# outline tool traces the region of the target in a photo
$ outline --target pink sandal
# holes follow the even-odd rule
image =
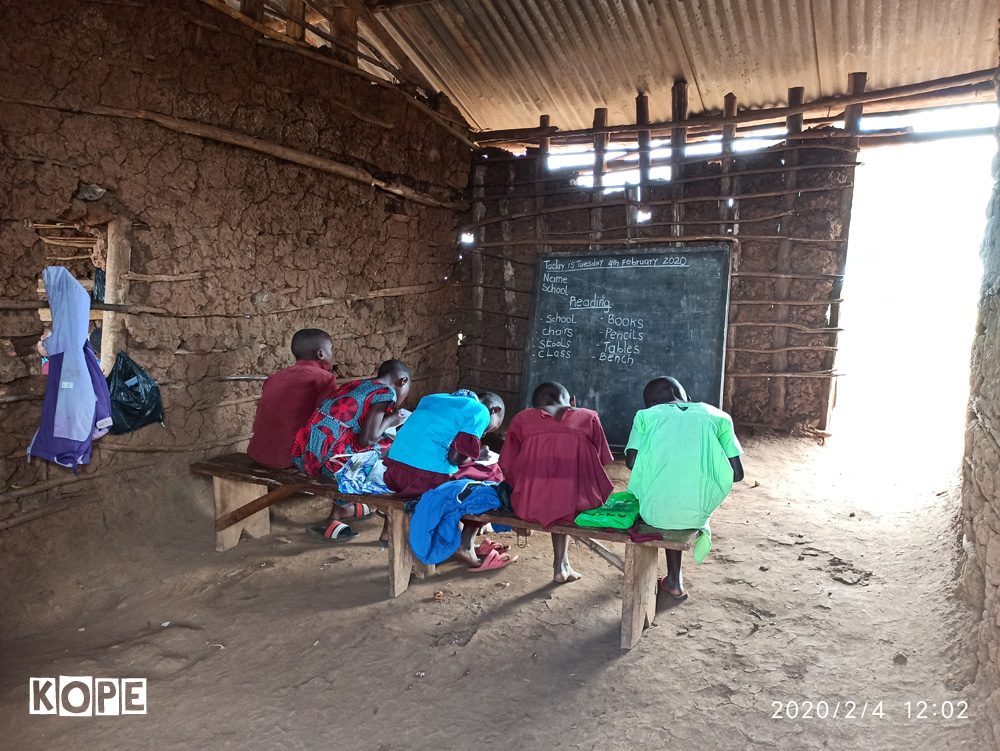
[[[494,542],[488,538],[486,538],[476,547],[475,552],[478,556],[483,557],[488,556],[490,552],[494,550],[500,553],[505,553],[510,550],[510,546],[501,544]]]
[[[469,570],[475,572],[500,569],[518,560],[518,556],[511,557],[508,553],[499,553],[495,550],[491,550],[486,557],[478,567],[469,567]]]

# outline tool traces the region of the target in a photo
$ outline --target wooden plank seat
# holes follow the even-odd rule
[[[256,464],[245,453],[234,453],[191,464],[190,471],[213,477],[217,547],[219,552],[235,547],[243,530],[253,538],[270,534],[268,507],[300,492],[334,500],[360,502],[385,512],[388,520],[390,569],[389,578],[390,597],[397,597],[407,590],[412,573],[421,579],[434,574],[434,567],[416,561],[408,544],[409,517],[403,509],[408,498],[397,495],[356,495],[341,493],[335,481],[307,476],[294,469],[276,470]],[[558,525],[545,530],[541,525],[496,511],[484,514],[464,516],[462,520],[507,525],[543,532],[565,534],[585,541],[600,554],[623,570],[621,647],[629,650],[638,642],[644,629],[653,622],[656,606],[658,549],[690,550],[700,533],[696,530],[666,530],[640,525],[641,534],[658,534],[661,538],[642,542],[633,542],[626,531],[586,528],[573,525]],[[625,557],[623,565],[615,554],[596,544],[597,539],[625,544]]]

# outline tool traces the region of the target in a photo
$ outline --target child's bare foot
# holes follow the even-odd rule
[[[555,569],[553,580],[558,583],[566,583],[580,580],[583,575],[577,572],[567,563],[563,566]]]
[[[482,560],[476,554],[474,550],[464,549],[460,549],[456,552],[454,557],[471,567],[480,567]]]

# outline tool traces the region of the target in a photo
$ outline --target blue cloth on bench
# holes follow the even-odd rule
[[[462,516],[479,514],[501,507],[494,485],[465,479],[448,482],[422,495],[411,520],[409,535],[410,546],[415,556],[423,563],[433,565],[443,562],[456,553],[461,543],[461,532],[458,524]]]

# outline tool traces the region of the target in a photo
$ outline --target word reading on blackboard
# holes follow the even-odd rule
[[[569,310],[599,310],[610,311],[611,305],[609,300],[599,296],[595,295],[589,298],[580,298],[570,295],[569,304]]]

